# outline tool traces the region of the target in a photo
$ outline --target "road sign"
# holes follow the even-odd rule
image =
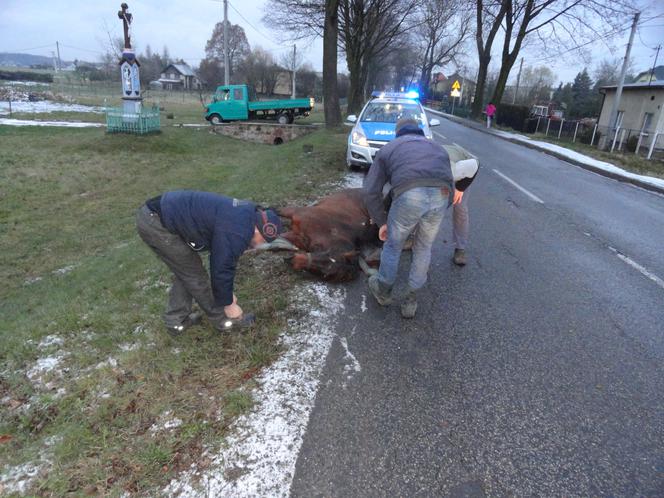
[[[457,89],[453,89],[451,92],[451,96],[454,97],[460,97],[461,95],[460,91]]]
[[[458,80],[455,80],[452,86],[452,90],[457,90],[457,91],[461,89],[461,86]]]

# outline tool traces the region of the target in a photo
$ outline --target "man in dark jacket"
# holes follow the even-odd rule
[[[386,306],[391,303],[391,291],[396,279],[400,256],[405,242],[410,234],[415,232],[407,293],[401,305],[402,317],[413,318],[417,308],[416,292],[426,283],[431,256],[431,248],[439,229],[446,207],[453,199],[453,178],[448,153],[439,145],[425,137],[417,122],[412,119],[401,119],[396,126],[396,138],[379,150],[365,180],[365,201],[372,221],[379,226],[379,238],[385,242],[382,252],[379,273],[369,278],[369,288],[379,304]],[[388,181],[391,185],[392,204],[387,214],[383,202],[383,188]]]
[[[172,191],[148,200],[139,210],[137,216],[137,230],[142,239],[173,272],[173,282],[164,318],[167,329],[171,335],[178,335],[191,326],[200,322],[200,315],[192,312],[192,298],[196,301],[216,329],[223,330],[235,326],[247,326],[254,322],[253,314],[245,314],[237,302],[233,289],[237,261],[245,250],[276,239],[283,228],[279,217],[273,210],[261,208],[252,202],[230,198],[216,193],[189,191]],[[209,251],[210,275],[206,271],[197,251]]]

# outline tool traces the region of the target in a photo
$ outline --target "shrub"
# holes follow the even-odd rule
[[[635,152],[638,143],[639,137],[638,135],[631,135],[627,140],[625,144],[626,150],[630,152]]]
[[[526,121],[529,117],[530,111],[528,106],[506,104],[502,103],[497,106],[496,115],[496,122],[500,125],[508,126],[518,131],[524,131]]]

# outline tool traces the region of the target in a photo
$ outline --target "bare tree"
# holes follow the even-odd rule
[[[505,12],[504,19],[504,38],[502,50],[501,67],[492,101],[498,103],[502,98],[507,80],[524,42],[529,35],[536,36],[536,40],[546,49],[553,42],[557,47],[578,46],[582,41],[605,38],[615,30],[617,25],[624,22],[624,14],[634,10],[634,2],[629,0],[503,0],[501,3]]]
[[[428,94],[432,71],[437,66],[442,66],[455,60],[456,56],[460,53],[470,30],[470,20],[469,11],[459,8],[458,1],[442,0],[423,0],[418,9],[417,16],[419,27],[413,31],[420,57],[420,76],[419,83],[420,93]]]
[[[272,95],[278,80],[278,76],[282,72],[282,68],[275,62],[272,54],[259,47],[255,47],[255,49],[245,57],[241,64],[237,68],[237,72],[242,74],[245,82],[249,85],[254,87],[258,93],[266,95]]]
[[[478,56],[478,73],[473,103],[471,112],[473,117],[479,117],[482,111],[485,89],[493,43],[503,21],[510,0],[502,0],[499,2],[490,2],[487,4],[482,0],[469,0],[475,5],[475,39]]]
[[[228,29],[229,37],[229,72],[232,78],[236,65],[240,64],[250,53],[250,47],[243,28],[238,25],[230,24]],[[220,62],[223,68],[224,52],[224,36],[223,21],[215,25],[211,38],[207,41],[205,50],[206,52],[206,59],[213,59]]]
[[[338,23],[339,31],[338,42],[345,55],[350,74],[350,85],[348,99],[348,112],[358,112],[363,102],[370,64],[389,50],[395,40],[409,27],[407,21],[414,10],[417,0],[338,0]],[[277,29],[290,31],[292,38],[304,38],[321,35],[325,28],[326,12],[327,3],[323,0],[268,0],[267,11],[271,13],[263,21]]]

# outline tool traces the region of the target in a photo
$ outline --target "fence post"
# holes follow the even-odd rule
[[[650,160],[653,153],[656,142],[659,135],[659,134],[660,133],[656,132],[650,145],[649,152],[647,158],[649,160]]]
[[[550,125],[551,119],[549,118],[548,120],[545,136],[548,136],[548,133]]]
[[[640,149],[643,137],[643,136],[647,134],[642,133],[644,132],[639,132],[639,136],[635,150],[635,155],[639,156],[638,155],[639,149]]]
[[[620,132],[620,127],[617,127],[615,132],[614,137],[612,144],[611,151],[609,152],[613,153],[614,151],[615,146],[618,134],[619,130]]]
[[[596,123],[594,127],[590,144],[591,147],[593,145],[594,139],[598,125],[598,123]]]
[[[621,151],[624,139],[625,133],[627,130],[628,129],[623,129],[621,133],[620,141],[619,142],[618,149],[619,153]]]
[[[561,135],[564,123],[564,119],[562,119],[560,125],[558,136],[558,140],[560,140]]]
[[[575,142],[579,125],[579,121],[576,122],[575,130],[573,138],[573,143]]]

